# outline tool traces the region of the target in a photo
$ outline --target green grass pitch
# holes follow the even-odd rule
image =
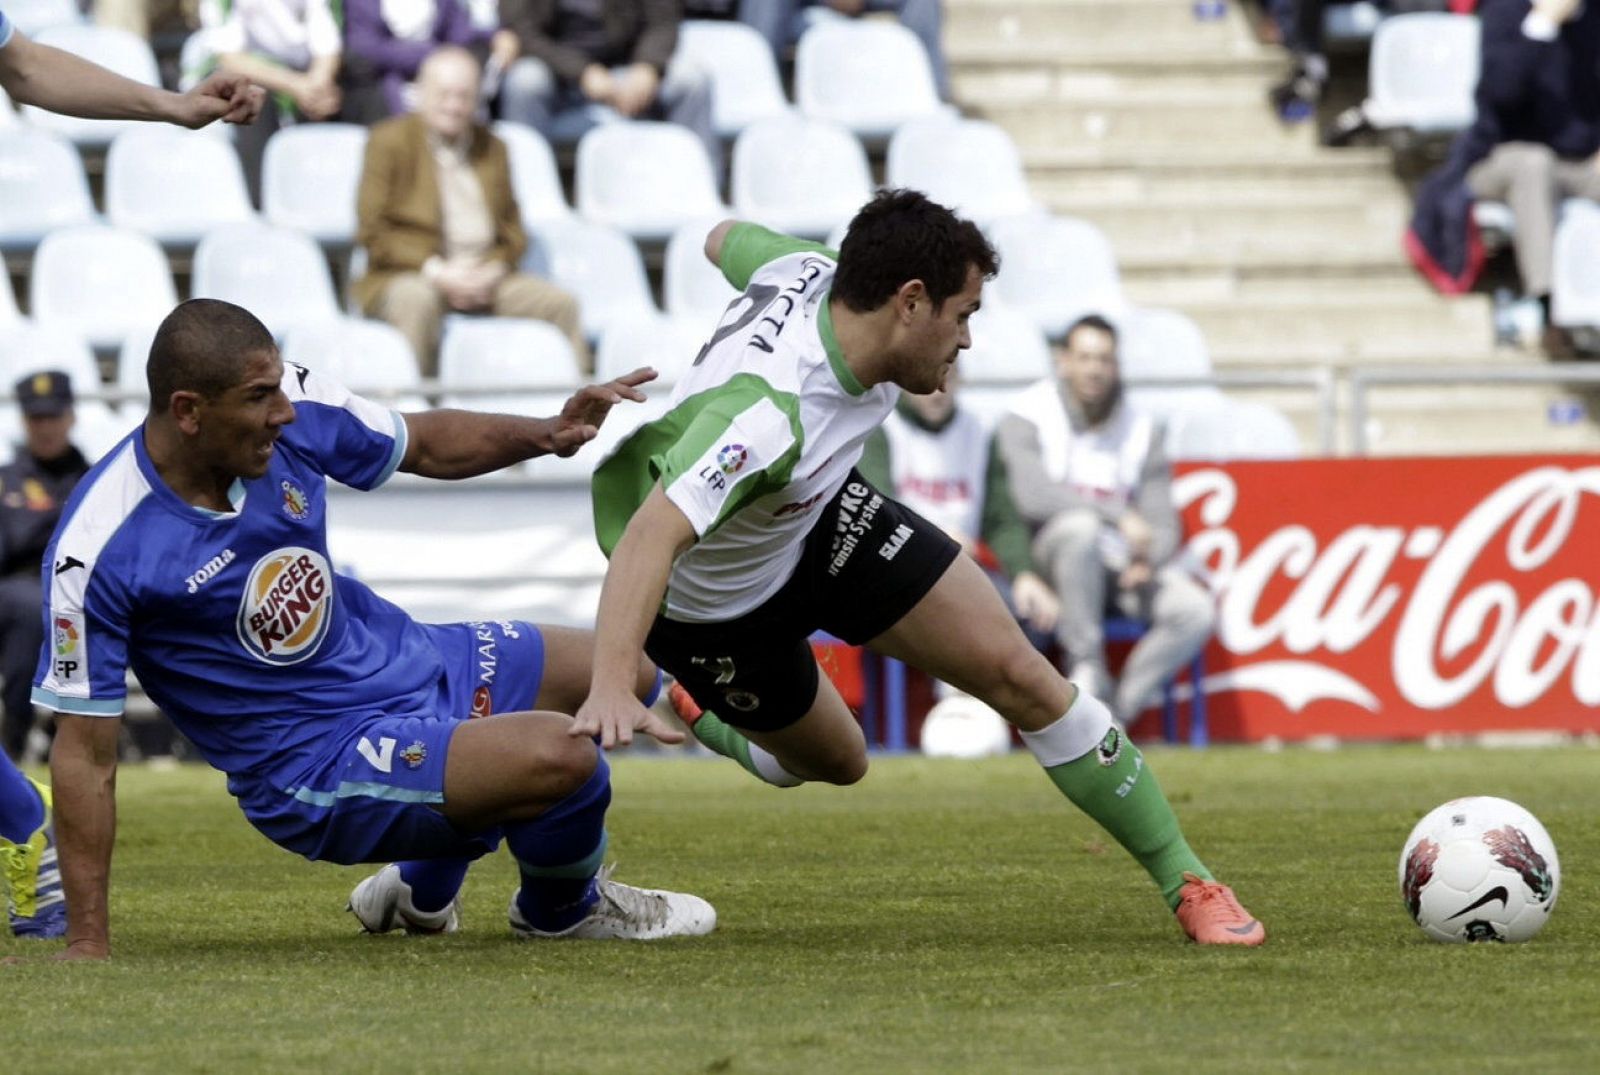
[[[367,870],[301,862],[253,833],[210,770],[126,768],[120,775],[120,836],[113,877],[114,961],[101,965],[32,964],[0,968],[0,1055],[14,1072],[1167,1072],[1600,1071],[1600,913],[1596,913],[1600,752],[1578,747],[1530,752],[1359,747],[1336,752],[1154,749],[1148,752],[1198,851],[1270,928],[1263,950],[1201,950],[1187,943],[1140,869],[1055,792],[1025,753],[973,764],[886,757],[857,788],[767,789],[727,762],[616,758],[611,832],[619,880],[700,892],[720,909],[717,933],[696,941],[515,944],[504,921],[515,871],[503,853],[474,867],[466,888],[463,932],[447,938],[363,937],[343,908],[349,889]],[[1549,927],[1523,946],[1440,946],[1426,941],[1405,916],[1396,888],[1396,858],[1410,826],[1432,805],[1461,794],[1498,794],[1521,802],[1542,818],[1562,854],[1563,892]],[[60,946],[2,939],[0,955],[49,952]]]

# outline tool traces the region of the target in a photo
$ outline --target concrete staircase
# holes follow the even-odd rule
[[[1481,295],[1442,299],[1412,270],[1399,245],[1410,204],[1385,148],[1320,148],[1309,125],[1285,129],[1269,114],[1264,91],[1284,69],[1280,52],[1258,45],[1236,7],[1220,20],[1198,21],[1188,0],[947,0],[946,44],[957,98],[965,111],[1001,123],[1019,143],[1034,195],[1053,211],[1094,221],[1112,240],[1131,301],[1180,308],[1204,328],[1218,369],[1280,370],[1332,365],[1346,397],[1349,371],[1367,364],[1545,364],[1536,351],[1494,350],[1490,303]],[[1463,386],[1446,389],[1388,389],[1372,395],[1367,449],[1380,454],[1591,449],[1600,445],[1600,433],[1562,386]],[[1307,393],[1274,390],[1251,393],[1291,414],[1309,451],[1317,450],[1314,402]],[[1350,450],[1350,436],[1340,423],[1338,451]]]

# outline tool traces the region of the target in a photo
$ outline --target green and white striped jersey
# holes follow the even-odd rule
[[[842,360],[826,299],[836,268],[834,251],[748,224],[738,224],[726,235],[721,256],[722,273],[743,295],[731,305],[694,364],[674,390],[669,413],[632,433],[595,471],[592,491],[597,538],[609,557],[633,513],[658,481],[671,501],[687,516],[699,537],[672,569],[663,608],[669,618],[690,622],[723,622],[754,610],[792,576],[807,535],[860,456],[866,438],[890,413],[900,392],[891,382],[865,389]]]

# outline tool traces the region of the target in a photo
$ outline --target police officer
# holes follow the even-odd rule
[[[22,756],[35,717],[30,699],[31,682],[43,640],[41,561],[68,495],[90,465],[69,439],[75,421],[71,386],[65,373],[52,371],[29,374],[13,388],[24,419],[25,438],[14,461],[0,468],[0,675],[3,679],[3,747],[14,760]]]

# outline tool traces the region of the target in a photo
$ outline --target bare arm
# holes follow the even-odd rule
[[[238,75],[213,75],[185,94],[177,94],[136,82],[68,52],[31,41],[18,30],[0,53],[0,85],[13,100],[59,113],[86,118],[160,120],[192,128],[201,127],[217,119],[240,123],[253,122],[264,100],[263,92]]]
[[[632,517],[612,554],[601,593],[595,631],[596,643],[589,696],[578,712],[568,734],[575,736],[599,735],[603,748],[631,744],[634,730],[642,730],[665,742],[681,742],[682,734],[670,729],[641,704],[633,692],[641,652],[664,593],[673,563],[697,538],[689,519],[665,494],[658,483]]]
[[[432,478],[461,479],[495,471],[538,456],[552,454],[568,457],[595,437],[611,407],[625,400],[642,403],[646,397],[636,387],[656,378],[655,370],[643,367],[603,385],[588,385],[573,395],[556,417],[537,418],[446,409],[404,415],[409,440],[399,470]]]
[[[721,222],[714,226],[707,236],[704,246],[704,254],[712,264],[720,267],[723,243],[730,230],[739,223],[737,220],[729,219]]]
[[[57,714],[57,732],[51,758],[55,824],[59,861],[68,911],[68,945],[63,959],[104,959],[110,955],[108,898],[110,867],[116,826],[115,785],[120,718],[95,718]]]

